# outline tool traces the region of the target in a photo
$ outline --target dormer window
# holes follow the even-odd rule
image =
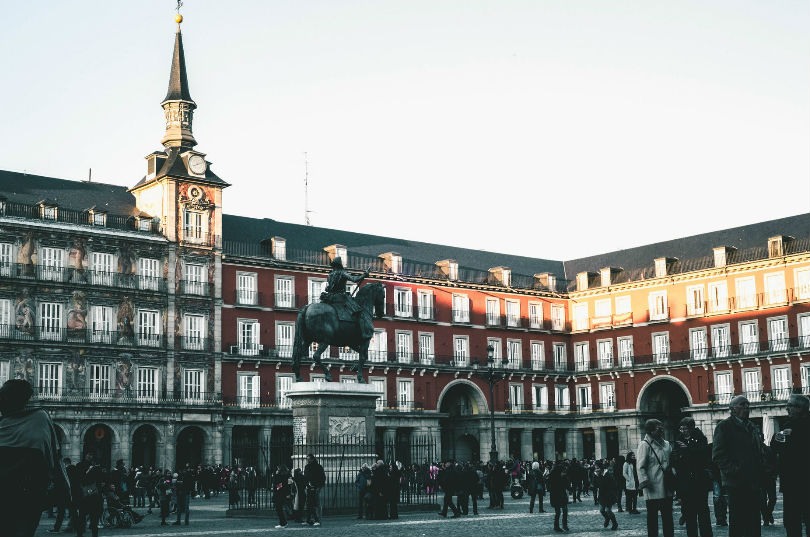
[[[273,237],[271,240],[272,255],[275,259],[280,260],[286,260],[286,239],[279,237]]]
[[[507,287],[511,286],[511,269],[504,267],[495,267],[489,269],[491,279],[492,283],[498,284]]]
[[[89,213],[89,220],[91,225],[98,226],[106,226],[106,221],[107,213],[99,211],[91,210]]]
[[[715,267],[723,267],[727,265],[729,256],[735,249],[734,247],[726,246],[722,246],[720,247],[716,247],[713,249],[714,257]]]
[[[139,217],[137,220],[137,229],[140,231],[152,231],[153,218],[145,217]]]
[[[346,267],[348,266],[348,261],[347,250],[346,246],[338,244],[334,244],[324,248],[324,251],[326,251],[329,257],[329,262],[333,261],[336,257],[340,257],[342,261],[343,266]]]
[[[40,204],[40,217],[45,220],[56,220],[58,216],[58,207],[55,205]]]
[[[448,280],[453,281],[458,280],[458,263],[454,260],[449,259],[437,262],[437,265]]]
[[[6,213],[7,204],[7,200],[4,198],[0,198],[0,216],[5,215]]]
[[[380,255],[379,257],[383,259],[383,267],[385,271],[395,274],[400,274],[402,271],[402,258],[400,254],[393,252],[389,252]]]

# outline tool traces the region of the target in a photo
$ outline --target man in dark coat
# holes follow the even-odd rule
[[[458,476],[452,461],[446,461],[443,469],[439,472],[437,480],[444,493],[442,510],[438,514],[443,517],[447,517],[448,508],[453,512],[453,518],[461,517],[459,508],[453,503],[452,499],[458,485]]]
[[[810,495],[807,490],[810,479],[810,459],[807,455],[810,451],[810,399],[800,394],[791,394],[787,404],[788,419],[783,429],[774,435],[771,445],[776,455],[780,481],[780,486],[783,496],[783,518],[787,537],[801,537],[803,525],[806,532],[810,532]]]
[[[326,480],[325,472],[322,466],[317,461],[313,453],[307,454],[307,462],[304,468],[304,475],[306,482],[307,523],[316,526],[321,526],[321,515],[320,492],[325,484]]]
[[[759,487],[764,467],[761,434],[757,428],[749,419],[749,402],[745,396],[736,396],[729,402],[730,416],[718,424],[714,432],[712,456],[721,473],[722,482],[728,492],[729,516],[729,537],[761,537],[760,516],[760,492]]]
[[[674,444],[672,456],[673,466],[676,470],[678,485],[678,496],[681,500],[681,511],[685,520],[688,537],[697,537],[698,533],[702,537],[712,537],[713,533],[708,505],[708,492],[712,488],[711,473],[711,454],[707,439],[701,430],[696,427],[694,419],[690,417],[685,417],[679,423],[679,434]]]

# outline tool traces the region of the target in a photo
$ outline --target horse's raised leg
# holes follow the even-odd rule
[[[321,360],[321,355],[328,346],[324,345],[319,342],[318,344],[318,348],[313,355],[313,359],[316,364],[321,367],[323,371],[325,380],[330,383],[332,380],[331,374],[328,366],[324,364]]]

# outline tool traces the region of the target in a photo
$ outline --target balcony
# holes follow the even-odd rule
[[[181,293],[185,295],[203,296],[206,297],[211,295],[210,291],[211,285],[207,282],[185,280],[181,280]]]
[[[262,293],[254,290],[239,289],[234,292],[234,304],[238,306],[244,306],[248,307],[252,306],[257,307],[264,305],[264,297]]]
[[[498,328],[503,327],[501,315],[488,313],[485,316],[485,323],[487,327],[496,327]]]
[[[180,349],[187,351],[197,351],[199,352],[211,350],[210,339],[205,337],[183,336],[178,337],[178,344]]]
[[[431,306],[421,306],[417,308],[417,316],[419,320],[427,321],[431,321],[435,320],[435,309]]]
[[[61,405],[70,404],[96,403],[101,402],[111,405],[131,406],[150,405],[178,407],[198,406],[203,405],[215,407],[222,405],[222,399],[220,393],[202,392],[195,392],[189,396],[161,393],[156,390],[142,390],[110,388],[111,389],[98,388],[68,389],[50,384],[35,386],[32,400],[41,402],[47,406],[47,403],[58,403],[57,408]]]
[[[222,244],[221,236],[207,233],[202,233],[194,229],[184,229],[179,241],[183,245],[189,246],[208,247],[221,248]]]
[[[0,278],[20,279],[52,282],[69,284],[92,285],[103,287],[143,290],[147,291],[166,292],[166,281],[162,278],[143,276],[113,272],[74,269],[62,266],[29,265],[29,264],[10,263],[0,265]]]
[[[41,204],[27,204],[5,201],[2,208],[2,216],[47,221],[54,221],[87,227],[99,227],[102,223],[98,213],[94,214],[85,210],[74,210],[59,206],[56,211],[43,212]],[[103,227],[122,230],[142,232],[153,235],[160,233],[159,222],[151,220],[146,222],[137,220],[131,216],[108,214],[104,213]]]
[[[670,308],[666,307],[658,310],[648,310],[647,322],[666,322],[670,320]]]
[[[70,329],[62,327],[40,326],[36,325],[30,326],[20,326],[5,324],[0,324],[0,340],[8,340],[34,342],[93,343],[101,345],[124,346],[159,347],[163,344],[160,334],[152,334],[135,337],[131,332],[125,332],[84,329]]]
[[[297,310],[299,304],[306,304],[308,299],[291,293],[275,293],[274,298],[274,306],[276,309],[289,310]]]
[[[727,405],[733,396],[738,395],[745,396],[751,404],[761,404],[761,403],[778,406],[784,405],[792,393],[802,393],[806,395],[810,390],[808,387],[795,387],[791,388],[779,388],[770,390],[754,389],[746,389],[740,394],[725,392],[715,392],[709,394],[709,405]]]
[[[470,311],[467,309],[451,309],[452,321],[454,323],[470,323]]]

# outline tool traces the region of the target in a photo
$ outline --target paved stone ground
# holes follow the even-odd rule
[[[274,530],[277,521],[276,517],[248,518],[229,518],[225,516],[226,503],[224,495],[212,500],[192,500],[190,525],[161,527],[157,514],[149,515],[138,525],[130,529],[100,529],[98,535],[113,537],[152,537],[175,536],[179,537],[226,536],[250,537],[289,533],[303,537],[320,533],[333,537],[347,537],[361,535],[377,537],[526,537],[549,535],[563,535],[553,532],[553,512],[528,514],[528,499],[514,500],[507,497],[504,511],[493,511],[483,508],[478,516],[464,516],[458,519],[442,518],[432,511],[402,514],[398,520],[384,521],[365,521],[346,516],[324,518],[322,527],[314,527],[291,524],[285,529]],[[591,498],[585,497],[582,503],[571,504],[569,510],[569,535],[595,537],[646,537],[646,517],[642,500],[639,505],[640,515],[616,513],[619,524],[617,532],[603,529],[603,520]],[[763,537],[781,537],[786,533],[781,525],[781,497],[775,513],[776,526],[762,527]],[[53,520],[44,516],[35,537],[51,536],[46,530],[52,528]],[[686,537],[685,527],[678,526],[679,508],[675,507],[676,537]],[[727,527],[713,526],[715,537],[728,537]],[[486,506],[489,500],[482,500],[481,505]],[[65,536],[74,534],[60,533]]]

